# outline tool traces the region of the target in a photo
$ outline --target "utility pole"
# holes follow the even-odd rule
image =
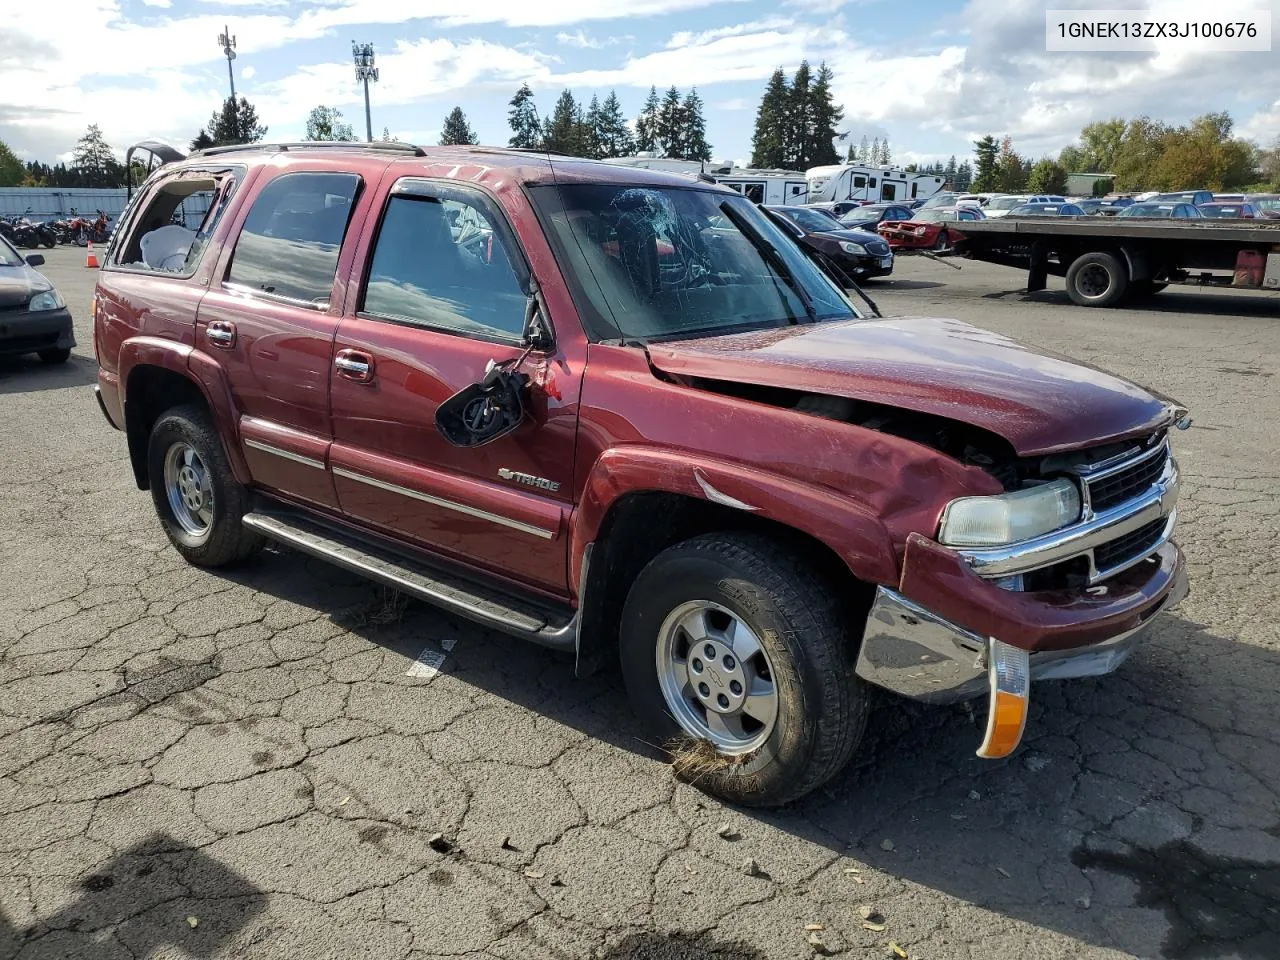
[[[366,119],[367,141],[373,142],[370,106],[369,89],[369,84],[371,80],[375,82],[379,80],[379,72],[375,65],[375,56],[372,42],[362,44],[352,41],[352,51],[357,81],[363,82]]]
[[[236,37],[230,34],[228,29],[224,24],[224,31],[218,38],[218,42],[221,46],[228,63],[228,73],[230,85],[231,99],[235,100],[234,76],[231,62],[236,58]]]

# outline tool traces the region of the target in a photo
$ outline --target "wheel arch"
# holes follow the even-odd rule
[[[611,451],[596,464],[573,519],[571,537],[575,591],[582,600],[579,664],[595,666],[616,648],[619,621],[628,588],[643,567],[668,546],[702,534],[720,530],[758,534],[805,558],[838,595],[849,599],[855,615],[859,607],[868,608],[875,582],[897,582],[898,566],[891,538],[879,521],[849,498],[750,468],[696,459],[668,451]],[[580,560],[591,548],[584,581]]]
[[[147,463],[147,447],[152,427],[164,411],[178,405],[190,403],[203,407],[212,419],[237,480],[247,484],[250,477],[234,435],[231,399],[222,371],[213,361],[188,346],[159,338],[141,337],[124,342],[118,368],[123,386],[125,427],[131,464],[138,489],[145,490],[150,487]]]

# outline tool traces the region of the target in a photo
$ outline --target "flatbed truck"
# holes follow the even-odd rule
[[[1085,306],[1106,307],[1151,296],[1174,284],[1280,291],[1280,221],[1167,220],[1155,218],[1037,217],[995,219],[964,224],[965,241],[959,252],[970,258],[1026,269],[1028,293],[1044,289],[1049,274],[1065,277],[1067,293],[1074,303]]]

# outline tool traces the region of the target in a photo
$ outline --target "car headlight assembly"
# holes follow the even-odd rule
[[[1076,485],[1068,479],[1061,479],[1001,495],[986,497],[966,497],[951,501],[944,510],[938,541],[946,545],[981,547],[1005,545],[1035,538],[1066,526],[1078,520],[1081,514],[1081,499]]]
[[[29,312],[39,312],[55,310],[65,307],[65,303],[55,289],[50,289],[37,294],[29,301],[28,308]]]
[[[846,241],[841,241],[839,245],[844,252],[851,255],[866,255],[867,251],[864,245]]]

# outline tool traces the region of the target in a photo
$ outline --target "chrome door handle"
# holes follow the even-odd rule
[[[236,339],[236,330],[234,324],[223,321],[215,321],[210,323],[206,329],[206,337],[215,346],[226,348],[233,346]]]
[[[354,381],[367,383],[373,379],[373,362],[372,357],[354,350],[342,350],[336,356],[334,362],[335,367],[341,376]]]

